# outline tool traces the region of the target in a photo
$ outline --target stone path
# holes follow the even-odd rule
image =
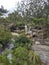
[[[36,44],[31,47],[37,52],[40,57],[42,61],[45,65],[49,65],[49,46],[43,45],[36,45]]]

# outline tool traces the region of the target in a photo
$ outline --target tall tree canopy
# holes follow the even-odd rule
[[[48,0],[47,1],[47,2],[44,0],[28,0],[24,1],[24,0],[21,2],[20,8],[23,16],[24,13],[27,13],[24,15],[26,15],[39,18],[46,16],[44,15],[49,15],[49,11],[48,13],[49,9],[49,4]]]
[[[46,20],[45,19],[46,23],[49,16],[49,0],[45,1],[46,0],[22,0],[22,2],[17,6],[20,6],[16,9],[18,9],[18,13],[22,15],[21,16],[25,19],[23,20],[31,23],[32,20],[30,19],[34,18],[38,18],[36,19],[41,18],[45,18]]]

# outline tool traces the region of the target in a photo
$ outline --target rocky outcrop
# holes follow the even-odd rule
[[[36,44],[31,47],[36,51],[34,52],[38,52],[37,53],[40,57],[42,61],[45,65],[49,65],[49,46],[43,45],[38,45]]]

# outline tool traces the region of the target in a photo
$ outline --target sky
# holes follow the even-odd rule
[[[20,2],[22,0],[0,0],[0,8],[2,4],[3,5],[5,9],[10,10],[14,9],[16,7],[16,3],[19,1]]]

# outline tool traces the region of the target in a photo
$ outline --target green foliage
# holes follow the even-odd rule
[[[36,25],[44,25],[46,23],[45,18],[33,18],[30,20],[34,22],[31,22]],[[47,23],[48,23],[48,22],[47,21]]]
[[[8,28],[3,25],[1,26],[0,27],[0,42],[5,42],[3,43],[8,42],[10,41],[12,36],[10,30],[8,30]]]
[[[1,17],[0,18],[0,25],[5,24],[3,25],[7,25],[7,22],[5,18]]]
[[[32,41],[32,40],[28,38],[24,35],[21,35],[15,39],[15,45],[16,47],[20,46],[24,47],[28,49],[31,49]]]
[[[13,56],[12,61],[12,65],[14,64],[17,65],[25,65],[26,64],[27,65],[27,61],[25,60],[27,60],[28,50],[26,48],[22,47],[17,47],[19,48],[15,48],[12,53],[13,54],[12,58]]]
[[[10,61],[9,58],[6,56],[8,55],[7,52],[0,55],[0,65],[42,65],[42,63],[39,57],[35,52],[31,50],[28,50],[24,47],[20,47],[19,45],[19,47],[14,49],[11,54],[12,54],[12,59]]]
[[[42,65],[42,63],[38,55],[37,56],[37,52],[36,54],[35,52],[31,50],[30,52],[29,50],[28,57],[28,62],[29,60],[28,64],[30,64],[33,65],[31,64],[36,65]]]
[[[2,44],[0,44],[0,48],[2,48]]]
[[[0,54],[0,65],[10,65],[10,63],[7,57],[7,55],[6,57],[3,53],[1,56]]]
[[[22,21],[22,16],[21,15],[16,12],[18,11],[13,11],[15,12],[10,13],[6,19],[9,23],[12,22],[17,24],[18,23]]]
[[[16,59],[24,60],[27,59],[27,54],[28,52],[26,48],[22,47],[19,47],[15,49],[13,54],[15,54],[13,55],[17,58]]]
[[[28,4],[28,2],[25,3],[27,3],[26,6],[24,2],[21,3],[20,12],[21,10],[20,14],[21,13],[20,15],[18,11],[14,11],[14,12],[8,15],[8,17],[4,18],[0,18],[0,24],[1,22],[0,29],[0,48],[2,48],[2,44],[3,42],[6,46],[6,42],[7,44],[11,39],[12,36],[10,31],[7,27],[8,24],[13,23],[14,23],[15,28],[16,27],[23,26],[26,24],[28,24],[33,25],[31,24],[36,25],[44,25],[46,21],[45,17],[44,19],[45,15],[46,14],[48,16],[46,13],[49,12],[47,9],[49,8],[46,6],[47,7],[44,13],[43,11],[43,7],[42,9],[43,5],[42,6],[41,8],[41,4],[40,6],[41,2],[43,1],[34,0],[36,1],[31,0],[33,1],[27,0],[31,3]],[[7,58],[8,52],[7,48],[5,53],[5,51],[4,50],[3,54],[0,55],[0,65],[42,65],[42,63],[38,55],[37,56],[37,52],[36,54],[33,50],[31,50],[32,43],[33,43],[31,39],[27,38],[23,32],[24,31],[19,32],[24,34],[17,37],[13,37],[16,38],[13,40],[15,40],[14,44],[15,46],[13,50],[12,49],[12,53],[10,49],[10,53],[12,54],[12,59],[10,64],[10,60]],[[5,11],[4,8],[1,8],[0,15],[2,15],[2,13],[6,13],[6,9]],[[39,3],[39,5],[37,4],[38,3]],[[29,7],[27,6],[29,5]],[[37,5],[37,8],[36,6]],[[49,19],[48,20],[49,22]]]
[[[26,65],[24,64],[29,65],[42,65],[42,63],[39,57],[35,52],[31,50],[29,51],[24,47],[20,47],[16,48],[13,52],[13,64],[15,61],[16,65],[18,64],[19,65]]]

